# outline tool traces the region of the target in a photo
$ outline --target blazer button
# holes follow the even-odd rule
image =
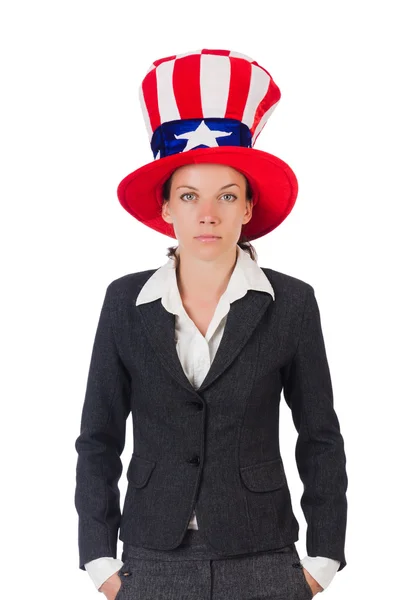
[[[203,410],[203,404],[198,401],[187,401],[188,406],[189,405],[193,405],[196,406],[197,410],[199,411]]]
[[[200,462],[200,457],[197,455],[195,455],[186,461],[189,463],[198,465]]]

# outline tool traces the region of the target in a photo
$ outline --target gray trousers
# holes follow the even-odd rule
[[[114,600],[309,600],[314,596],[304,574],[295,543],[276,550],[228,556],[218,554],[206,544],[199,530],[188,529],[181,545],[172,550],[165,551],[140,548],[124,543],[122,555],[123,566],[118,572],[121,582],[121,586]]]

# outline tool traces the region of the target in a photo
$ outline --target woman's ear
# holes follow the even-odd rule
[[[163,203],[161,211],[162,217],[166,223],[173,223],[172,218],[169,212],[169,202],[167,201],[163,202]]]
[[[251,220],[252,216],[253,206],[252,202],[246,201],[246,209],[243,221],[243,224],[245,224],[249,222]]]

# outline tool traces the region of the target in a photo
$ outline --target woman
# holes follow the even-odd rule
[[[117,190],[122,207],[144,224],[178,240],[178,246],[169,249],[168,262],[159,269],[130,274],[108,285],[93,350],[77,450],[76,506],[79,514],[80,569],[86,570],[107,599],[182,598],[310,598],[327,587],[336,572],[346,565],[344,550],[347,511],[344,445],[333,403],[331,382],[314,291],[310,284],[271,269],[259,267],[250,242],[277,227],[290,213],[297,195],[297,180],[284,161],[251,147],[281,96],[269,73],[249,57],[226,50],[203,50],[154,61],[141,86],[141,101],[155,160],[126,177]],[[301,502],[307,523],[308,556],[300,560],[295,546],[299,527],[293,512],[278,441],[278,402],[282,388],[298,433],[296,460],[304,491]],[[134,427],[134,451],[126,473],[129,484],[121,515],[117,483],[122,469],[120,456],[124,446],[126,417],[132,411]],[[123,545],[122,561],[116,559],[118,528]]]

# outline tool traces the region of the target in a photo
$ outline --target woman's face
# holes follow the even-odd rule
[[[240,237],[242,226],[250,220],[252,215],[252,204],[246,200],[246,180],[240,172],[229,166],[210,163],[186,165],[179,168],[174,172],[172,179],[169,202],[164,203],[162,209],[162,216],[165,221],[172,224],[181,249],[185,249],[196,256],[208,257],[215,257],[235,247]],[[204,234],[220,236],[216,242],[204,242],[195,238]]]

